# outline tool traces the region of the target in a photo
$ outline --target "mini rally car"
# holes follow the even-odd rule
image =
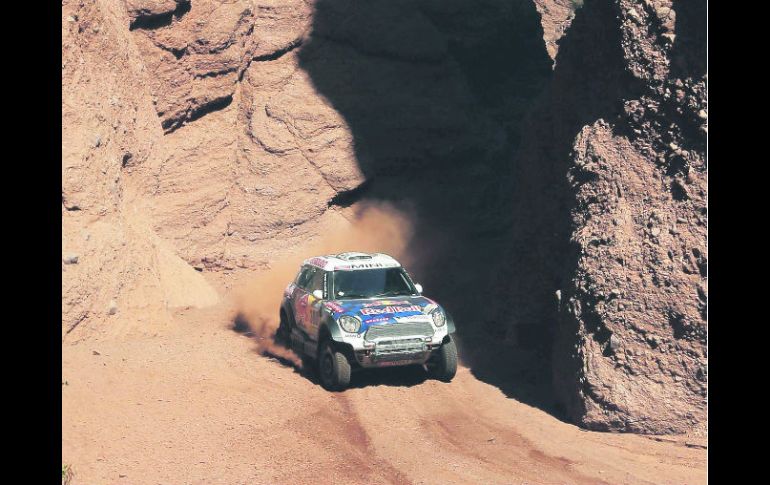
[[[457,365],[457,350],[453,337],[455,326],[451,316],[437,303],[421,295],[422,287],[414,283],[399,262],[386,254],[343,253],[311,258],[304,261],[294,281],[286,287],[280,310],[280,323],[276,337],[302,357],[304,366],[317,369],[322,385],[329,390],[342,390],[349,384],[352,371],[361,368],[411,365],[416,364],[425,365],[431,377],[448,382],[455,376]]]

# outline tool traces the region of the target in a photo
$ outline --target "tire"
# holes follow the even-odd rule
[[[319,353],[318,366],[318,372],[323,387],[330,391],[341,391],[349,386],[351,375],[351,366],[346,356],[335,349],[331,342],[327,340],[322,345]]]
[[[457,349],[455,343],[450,334],[448,341],[441,346],[428,366],[428,370],[429,374],[432,378],[446,382],[450,382],[456,374],[457,366]]]

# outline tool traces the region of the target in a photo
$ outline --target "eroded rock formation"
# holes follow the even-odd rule
[[[578,10],[559,46],[552,83],[532,114],[527,140],[514,159],[515,178],[531,182],[513,196],[515,219],[510,260],[512,271],[529,276],[517,279],[509,272],[502,273],[511,284],[512,330],[520,338],[555,344],[551,347],[554,388],[569,419],[594,429],[615,429],[645,432],[679,432],[704,426],[707,370],[706,338],[707,260],[706,237],[706,139],[705,2],[623,1],[613,4],[589,0]]]

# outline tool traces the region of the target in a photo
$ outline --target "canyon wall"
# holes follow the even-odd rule
[[[502,312],[513,320],[516,337],[530,344],[544,345],[552,355],[553,388],[567,418],[592,429],[658,433],[705,429],[707,367],[706,122],[707,117],[705,48],[706,2],[637,1],[605,2],[586,0],[574,15],[558,45],[552,82],[532,112],[525,142],[513,159],[514,179],[528,181],[513,196],[514,227],[509,263],[501,281],[514,282],[503,289],[514,309]]]
[[[214,277],[264,269],[302,244],[354,223],[361,206],[386,202],[410,218],[415,233],[408,250],[414,276],[455,315],[462,338],[483,334],[514,349],[536,349],[549,358],[539,377],[551,381],[565,417],[590,428],[650,432],[679,432],[705,423],[706,337],[705,2],[524,0],[315,0],[81,0],[62,3],[62,236],[63,342],[151,333],[173,324],[170,309],[215,304],[222,296],[211,286]]]

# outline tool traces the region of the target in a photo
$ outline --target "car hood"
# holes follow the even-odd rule
[[[391,324],[405,321],[421,320],[438,305],[434,300],[421,296],[401,296],[394,297],[371,299],[337,300],[324,303],[325,307],[332,315],[336,319],[343,315],[355,316],[361,319],[362,325],[359,332],[363,332],[371,325]]]

